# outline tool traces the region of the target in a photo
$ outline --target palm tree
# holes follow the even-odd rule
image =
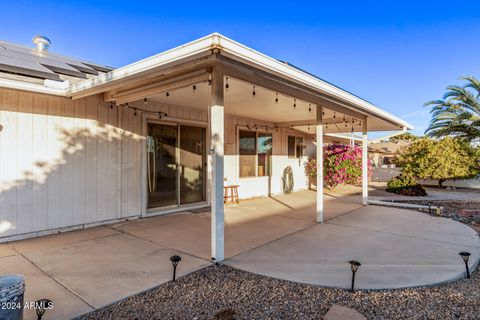
[[[432,118],[428,128],[425,132],[426,135],[439,138],[449,136],[461,138],[471,142],[480,139],[480,82],[474,76],[460,78],[467,81],[466,85],[460,86],[454,85],[447,87],[447,91],[441,100],[435,100],[427,102],[424,106],[432,106],[431,114]]]

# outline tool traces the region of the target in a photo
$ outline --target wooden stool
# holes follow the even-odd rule
[[[227,185],[229,186],[224,186],[224,202],[225,204],[230,201],[230,202],[239,204],[238,189],[239,185]]]

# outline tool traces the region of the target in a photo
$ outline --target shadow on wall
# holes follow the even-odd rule
[[[66,104],[63,100],[58,110],[49,110],[45,114],[34,112],[27,113],[11,110],[6,111],[1,104],[0,120],[5,127],[0,134],[0,240],[4,237],[131,216],[140,214],[141,192],[141,145],[142,141],[140,116],[134,117],[133,110],[113,109],[100,103],[95,105],[93,116],[88,119],[88,112],[81,117],[65,116]],[[122,129],[117,127],[118,112],[122,113]],[[70,100],[73,114],[73,104]]]

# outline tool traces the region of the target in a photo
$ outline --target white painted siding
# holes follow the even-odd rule
[[[141,117],[133,117],[131,112],[115,108],[111,109],[108,104],[102,103],[98,95],[74,101],[70,99],[5,89],[0,89],[0,122],[3,126],[0,137],[0,242],[5,237],[45,231],[46,230],[77,226],[139,215],[141,208],[140,194],[141,176],[140,152],[141,148]],[[118,129],[119,111],[123,117],[124,130]]]

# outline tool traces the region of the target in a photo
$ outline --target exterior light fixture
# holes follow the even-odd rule
[[[470,278],[470,273],[468,265],[468,261],[471,254],[471,253],[464,251],[463,251],[458,254],[462,257],[462,258],[465,264],[467,278]]]
[[[166,95],[168,98],[170,94],[168,93],[170,92],[166,92]]]
[[[113,109],[113,102],[111,102],[110,105],[110,109]]]
[[[296,99],[294,99],[293,109],[294,108],[295,110],[296,106]]]
[[[431,213],[431,208],[432,202],[428,202],[428,211],[430,215]]]
[[[308,123],[307,128],[308,132],[310,129],[310,125]]]
[[[275,103],[278,103],[279,99],[278,101],[278,93],[276,93]]]
[[[194,92],[196,92],[196,85],[192,85],[194,86],[192,87]]]
[[[52,301],[48,299],[41,299],[36,301],[35,302],[35,311],[37,315],[37,320],[41,320],[47,309],[50,309],[52,306]]]
[[[308,110],[310,113],[312,109],[311,108],[311,104],[309,104],[309,108]]]
[[[335,120],[336,116],[336,112],[335,111],[333,117]]]
[[[361,263],[355,260],[351,260],[347,262],[351,265],[352,276],[351,287],[351,292],[355,292],[354,291],[355,275],[358,269],[361,265]]]
[[[172,264],[173,268],[173,279],[172,281],[174,282],[176,278],[176,268],[178,264],[181,260],[181,257],[177,255],[174,255],[170,257],[170,260]]]
[[[226,77],[226,81],[225,88],[228,89],[229,88],[228,77]]]
[[[253,87],[252,96],[255,97],[256,93],[255,88],[255,84]]]
[[[134,116],[138,115],[137,114],[137,110],[138,109],[134,108]]]

